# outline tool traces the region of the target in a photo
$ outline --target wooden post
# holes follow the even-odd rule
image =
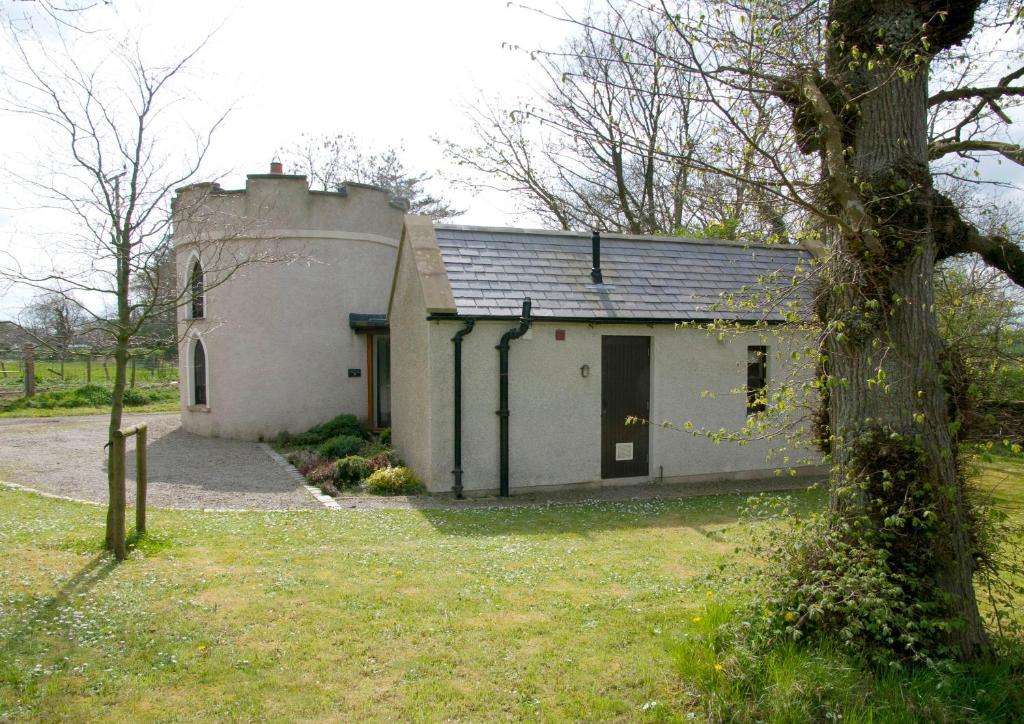
[[[23,348],[24,368],[24,397],[32,397],[35,393],[35,380],[34,357],[34,345],[30,344],[25,344]]]
[[[86,383],[91,385],[91,354],[86,356]]]
[[[146,448],[147,444],[147,426],[143,424],[138,426],[136,446],[136,477],[137,483],[136,506],[136,532],[140,534],[146,531],[146,501],[148,476]]]
[[[125,435],[119,430],[114,433],[111,443],[112,447],[111,465],[114,484],[114,488],[111,492],[111,508],[113,515],[113,552],[117,560],[125,560],[127,556],[126,543],[125,516],[126,505],[125,494]]]
[[[132,389],[135,387],[136,375],[136,357],[132,355],[131,359],[130,380],[129,388]]]

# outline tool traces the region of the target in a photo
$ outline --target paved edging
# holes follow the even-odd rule
[[[19,491],[33,493],[43,497],[60,500],[96,506],[101,506],[105,505],[104,503],[76,498],[43,491],[31,487],[8,481],[0,480],[0,486]]]
[[[286,474],[295,482],[303,487],[309,494],[326,508],[333,509],[339,509],[342,507],[331,497],[323,494],[316,488],[308,483],[308,482],[290,463],[267,443],[260,443],[261,446],[268,455],[283,468]]]

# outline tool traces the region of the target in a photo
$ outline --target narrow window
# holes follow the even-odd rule
[[[768,346],[747,346],[747,414],[754,414],[765,411],[767,404],[766,396],[767,378],[767,368]]]
[[[204,317],[204,274],[200,263],[197,259],[193,265],[190,277],[191,303],[191,317],[194,319],[200,319]]]
[[[390,350],[389,335],[374,335],[372,338],[374,346],[374,368],[376,427],[388,427],[391,423],[390,377]]]
[[[203,344],[200,340],[196,340],[193,355],[193,387],[194,391],[193,400],[193,405],[207,405],[206,367],[206,359],[205,350]]]

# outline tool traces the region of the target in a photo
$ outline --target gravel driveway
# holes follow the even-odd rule
[[[198,436],[181,430],[178,413],[124,416],[124,426],[147,422],[149,426],[148,464],[149,468],[148,502],[151,506],[199,509],[281,509],[322,507],[303,487],[299,479],[271,456],[262,444]],[[107,416],[81,416],[57,418],[18,418],[0,419],[0,480],[17,483],[42,491],[83,500],[107,502],[106,462]],[[128,500],[134,501],[134,439],[128,438]]]

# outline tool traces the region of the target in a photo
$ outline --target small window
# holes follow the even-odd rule
[[[193,405],[207,405],[206,362],[206,356],[204,346],[200,340],[196,340],[195,346],[193,352]]]
[[[192,267],[190,278],[191,308],[191,318],[196,319],[204,318],[205,306],[204,279],[204,273],[200,263],[197,259]]]
[[[767,404],[766,394],[767,380],[767,368],[768,346],[747,346],[747,414],[755,414],[765,411]]]

